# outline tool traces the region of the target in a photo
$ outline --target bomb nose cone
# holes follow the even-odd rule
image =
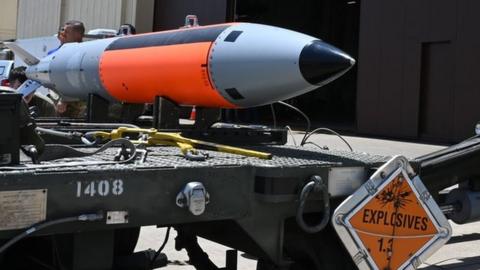
[[[340,50],[326,43],[319,40],[316,40],[305,46],[301,52],[299,63],[300,71],[307,82],[314,85],[322,85],[331,81],[337,78],[343,74],[355,64],[355,60]]]

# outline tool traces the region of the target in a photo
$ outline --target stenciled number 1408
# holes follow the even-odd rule
[[[76,197],[89,196],[89,197],[114,195],[117,196],[123,194],[124,188],[123,180],[119,179],[115,179],[113,180],[87,181],[77,181],[77,190]]]

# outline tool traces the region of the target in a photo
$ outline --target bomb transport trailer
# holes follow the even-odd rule
[[[153,106],[151,117],[132,123],[97,123],[103,118],[108,100],[97,91],[107,86],[98,81],[99,85],[86,87],[79,85],[68,89],[81,94],[87,101],[87,119],[34,119],[20,95],[6,91],[0,95],[0,116],[5,133],[1,138],[0,195],[0,265],[6,269],[149,269],[166,266],[168,255],[159,250],[134,252],[140,227],[148,224],[177,230],[176,249],[186,249],[192,265],[199,269],[217,269],[196,241],[199,236],[230,247],[234,250],[227,253],[226,269],[236,269],[236,249],[258,257],[258,269],[413,269],[445,243],[452,233],[447,218],[461,224],[478,220],[477,182],[480,140],[477,136],[441,151],[410,160],[400,157],[388,157],[362,153],[285,145],[288,130],[261,126],[218,124],[218,110],[198,108],[195,125],[187,127],[179,124],[180,104],[209,106],[200,99],[183,102],[182,97],[159,96],[160,92],[148,92]],[[242,81],[223,73],[229,71],[228,67],[212,75],[216,67],[203,66],[207,87],[220,101],[245,107],[272,102],[302,93],[341,75],[354,63],[351,58],[320,41],[311,40],[295,51],[294,68],[282,69],[283,79],[293,79],[295,88],[288,93],[263,83],[257,95]],[[59,78],[59,84],[76,83],[67,74],[82,74],[81,63],[93,63],[94,59],[82,58],[79,70],[66,64],[65,79],[60,79],[62,63],[54,64],[55,59],[37,59],[13,46],[31,65],[31,82],[25,88],[52,82]],[[214,30],[221,46],[229,46],[248,36],[251,26],[274,31],[270,27],[235,24],[203,29],[210,33]],[[165,38],[162,33],[150,35],[151,47],[170,46],[156,41],[154,37]],[[262,91],[274,91],[279,90],[274,100],[267,100]],[[134,46],[127,40],[115,39],[112,44]],[[443,190],[456,184],[460,185],[446,194]],[[320,55],[333,55],[328,63]],[[133,107],[125,105],[126,111],[133,115]],[[236,82],[245,87],[225,87]],[[308,133],[302,141],[302,146],[308,143]],[[92,45],[93,51],[99,55],[99,48]],[[183,40],[191,40],[182,32]],[[218,60],[212,51],[205,51]],[[225,107],[214,103],[212,107]]]

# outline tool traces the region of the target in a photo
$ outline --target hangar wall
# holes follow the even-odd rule
[[[61,19],[62,23],[71,19],[82,20],[88,29],[101,28],[110,28],[117,29],[121,23],[122,7],[123,1],[119,0],[104,0],[100,1],[92,0],[84,0],[80,1],[62,0]]]
[[[227,4],[228,0],[155,0],[155,13],[154,30],[156,31],[174,29],[184,25],[184,22],[186,15],[195,14],[198,18],[200,25],[205,25],[225,22],[226,16]]]
[[[18,0],[17,33],[16,38],[25,38],[47,36],[57,33],[59,26],[60,16],[61,0]]]
[[[16,38],[29,38],[53,35],[64,22],[68,20],[75,19],[84,22],[87,31],[96,28],[103,28],[118,29],[122,23],[130,23],[136,26],[138,33],[152,31],[153,22],[154,0],[84,0],[80,1],[76,0],[18,0]]]
[[[18,3],[17,0],[3,0],[2,5],[0,9],[0,40],[4,40],[13,39],[16,37],[16,22],[17,14],[16,12]]]
[[[357,129],[361,133],[448,143],[459,141],[473,135],[474,125],[480,118],[480,110],[478,105],[480,100],[480,77],[476,68],[480,59],[480,37],[478,33],[480,1],[472,0],[370,0],[361,2],[360,31],[357,91]]]

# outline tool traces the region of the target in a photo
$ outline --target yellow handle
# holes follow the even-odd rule
[[[174,141],[174,142],[187,144],[199,149],[211,150],[228,153],[260,158],[261,159],[271,159],[272,155],[269,153],[252,150],[236,147],[203,141],[186,138],[182,136],[178,133],[174,133],[156,132],[152,137],[153,142],[164,141]]]
[[[217,147],[218,151],[222,152],[235,154],[258,158],[263,159],[271,159],[273,155],[269,153],[252,150],[224,145],[217,145]]]
[[[94,136],[104,139],[115,139],[122,138],[125,133],[144,133],[149,135],[148,141],[146,142],[136,140],[132,140],[133,143],[146,143],[149,145],[157,145],[161,144],[165,145],[178,146],[184,155],[188,151],[196,148],[201,149],[210,150],[241,155],[263,159],[271,159],[273,154],[236,147],[192,139],[181,136],[180,133],[168,132],[159,132],[155,129],[148,129],[134,128],[120,127],[120,128],[113,130],[109,133],[105,132],[95,132]]]

